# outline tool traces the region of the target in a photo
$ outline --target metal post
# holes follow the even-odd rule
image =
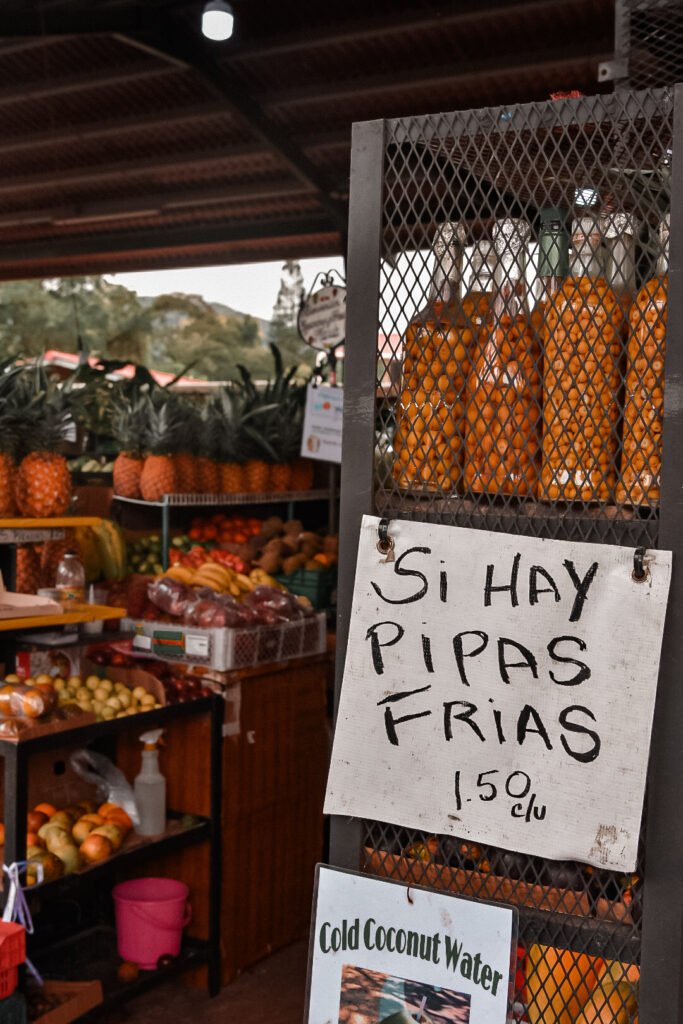
[[[170,507],[168,501],[168,496],[164,494],[162,505],[162,566],[165,571],[169,565],[170,528]]]
[[[8,865],[26,859],[26,820],[28,809],[28,769],[27,756],[20,743],[12,745],[4,744],[4,815],[5,827],[4,864]],[[5,889],[3,903],[6,897]]]
[[[683,818],[680,812],[683,789],[681,769],[681,736],[683,732],[683,687],[681,683],[681,660],[683,653],[683,506],[680,469],[683,452],[683,350],[676,342],[683,330],[683,85],[675,88],[671,214],[670,257],[668,296],[665,403],[659,545],[673,551],[673,570],[661,664],[650,759],[645,858],[644,903],[640,1024],[679,1024],[683,1019],[683,995],[680,975],[683,959]]]
[[[209,941],[210,945],[208,973],[209,993],[213,997],[220,991],[222,979],[221,952],[221,908],[222,886],[221,837],[222,821],[222,756],[224,704],[219,695],[214,696],[211,714],[210,773],[211,796],[210,800],[211,812],[210,879],[209,892]]]
[[[377,364],[378,306],[382,247],[382,211],[385,125],[382,120],[354,125],[352,139],[348,265],[348,281],[344,411],[343,420],[343,450],[345,454],[341,470],[340,538],[340,567],[338,591],[337,650],[335,692],[335,709],[338,703],[347,642],[361,515],[373,512],[375,425],[375,384]],[[358,868],[360,848],[360,822],[331,818],[330,859],[337,866]]]

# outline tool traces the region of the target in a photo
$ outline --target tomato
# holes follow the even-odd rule
[[[213,524],[209,524],[204,527],[204,540],[213,540],[218,536],[218,532],[217,527]]]
[[[172,567],[181,563],[182,553],[179,549],[175,548],[171,548],[169,555],[169,562]]]
[[[202,539],[203,535],[203,529],[199,526],[193,526],[190,530],[188,534],[189,538],[194,541]]]
[[[247,542],[248,538],[247,533],[243,531],[235,532],[234,539],[235,543],[241,544]]]

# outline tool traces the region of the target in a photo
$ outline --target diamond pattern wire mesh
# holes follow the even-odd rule
[[[380,280],[374,511],[382,515],[569,540],[657,547],[664,378],[672,94],[662,90],[387,121],[384,178],[384,249]],[[593,1021],[631,1022],[637,1011],[643,857],[634,875],[624,876],[578,864],[555,862],[367,820],[364,824],[364,870],[417,884],[517,904],[521,913],[514,1018],[541,1024]],[[592,990],[603,1015],[580,1015]]]
[[[636,89],[673,85],[683,80],[683,3],[679,0],[616,0],[616,59],[621,72],[619,85]]]

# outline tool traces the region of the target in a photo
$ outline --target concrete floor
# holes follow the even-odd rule
[[[303,1024],[308,952],[308,942],[301,942],[280,951],[249,970],[212,1000],[204,992],[185,987],[179,982],[172,982],[149,992],[127,1004],[125,1019],[136,1024],[167,1024],[171,1021],[199,1021],[203,1024],[225,1024],[230,1021],[247,1024]]]

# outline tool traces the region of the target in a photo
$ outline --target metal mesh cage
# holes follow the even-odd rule
[[[615,65],[602,65],[599,76],[603,79],[614,77],[619,87],[638,89],[668,86],[683,81],[683,2],[679,0],[616,0],[615,17]]]
[[[374,513],[541,537],[653,547],[658,544],[673,96],[668,89],[384,121],[384,147],[375,394]],[[518,906],[521,920],[514,1018],[542,1024],[589,1020],[621,1022],[636,1019],[645,843],[635,874],[624,876],[574,863],[561,863],[369,820],[362,827],[362,869],[380,875]],[[578,1015],[595,983],[605,1006],[592,1017]],[[618,980],[605,995],[605,960],[618,964]]]

